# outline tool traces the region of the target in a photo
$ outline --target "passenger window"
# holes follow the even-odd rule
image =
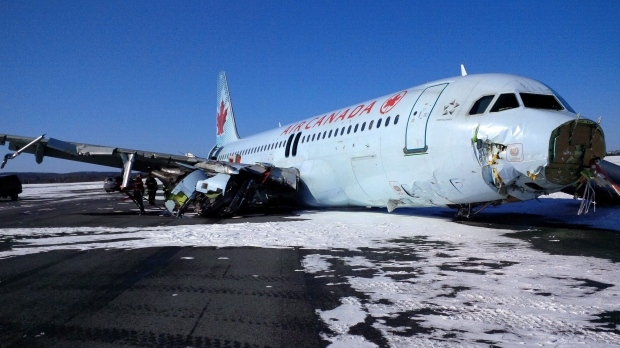
[[[520,106],[515,94],[511,93],[507,93],[509,94],[501,94],[491,109],[490,112],[498,112],[514,108],[518,108]]]
[[[366,122],[363,122],[361,129],[362,133],[363,132],[365,128]]]
[[[525,107],[530,108],[542,109],[553,110],[561,110],[565,109],[562,106],[553,95],[545,95],[526,93],[520,93],[520,95]]]
[[[368,129],[371,130],[373,126],[374,120],[371,120],[369,124],[369,125]]]
[[[397,124],[399,119],[399,115],[397,115],[394,120],[394,123],[392,124],[396,125]]]
[[[354,133],[356,133],[358,128],[358,124],[356,124],[354,128]]]
[[[328,138],[331,138],[332,134],[332,131],[334,130],[330,130],[328,134]]]
[[[386,120],[385,124],[386,128],[389,124],[390,118],[389,116]]]
[[[324,131],[322,138],[323,139],[325,139],[327,132],[328,131]]]
[[[340,135],[342,136],[344,134],[345,128],[346,127],[342,127],[342,129]]]
[[[477,100],[474,104],[470,110],[469,115],[481,114],[484,113],[490,104],[494,97],[494,95],[490,95],[488,96],[484,96]]]
[[[382,120],[381,118],[380,118],[377,123],[376,127],[377,129],[380,128]]]
[[[352,126],[350,125],[347,130],[347,134],[351,134],[350,133]]]
[[[312,141],[314,141],[316,134],[313,134],[312,137]]]

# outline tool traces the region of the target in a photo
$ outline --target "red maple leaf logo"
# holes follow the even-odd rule
[[[407,92],[408,91],[403,91],[391,97],[383,103],[383,104],[380,109],[380,113],[384,114],[388,112],[404,97]]]
[[[227,113],[227,109],[225,109],[225,106],[223,101],[221,101],[220,109],[217,115],[217,125],[216,123],[217,129],[217,135],[220,135],[224,133],[224,125],[226,121]]]

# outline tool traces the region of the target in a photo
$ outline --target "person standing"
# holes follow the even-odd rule
[[[141,173],[140,175],[139,173],[134,181],[134,192],[133,196],[136,203],[140,209],[140,215],[145,214],[145,212],[143,203],[144,187],[144,182],[143,184]]]
[[[155,204],[155,200],[156,192],[158,188],[158,184],[156,180],[150,172],[146,180],[146,189],[147,193],[148,201],[150,205],[154,205]]]

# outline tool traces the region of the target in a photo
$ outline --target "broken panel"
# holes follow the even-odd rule
[[[577,181],[581,176],[581,171],[584,167],[588,167],[605,156],[605,145],[603,132],[599,125],[593,121],[577,119],[564,124],[554,130],[551,136],[549,146],[549,164],[545,170],[545,177],[551,182],[561,185],[568,185]]]

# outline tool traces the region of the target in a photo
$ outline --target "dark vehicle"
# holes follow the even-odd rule
[[[21,182],[17,176],[18,175],[9,175],[0,177],[0,198],[4,198],[9,197],[14,201],[18,199],[18,194],[22,193],[22,186]]]
[[[104,182],[103,187],[106,192],[121,191],[122,179],[121,175],[116,177],[117,178],[109,177],[104,180]]]

